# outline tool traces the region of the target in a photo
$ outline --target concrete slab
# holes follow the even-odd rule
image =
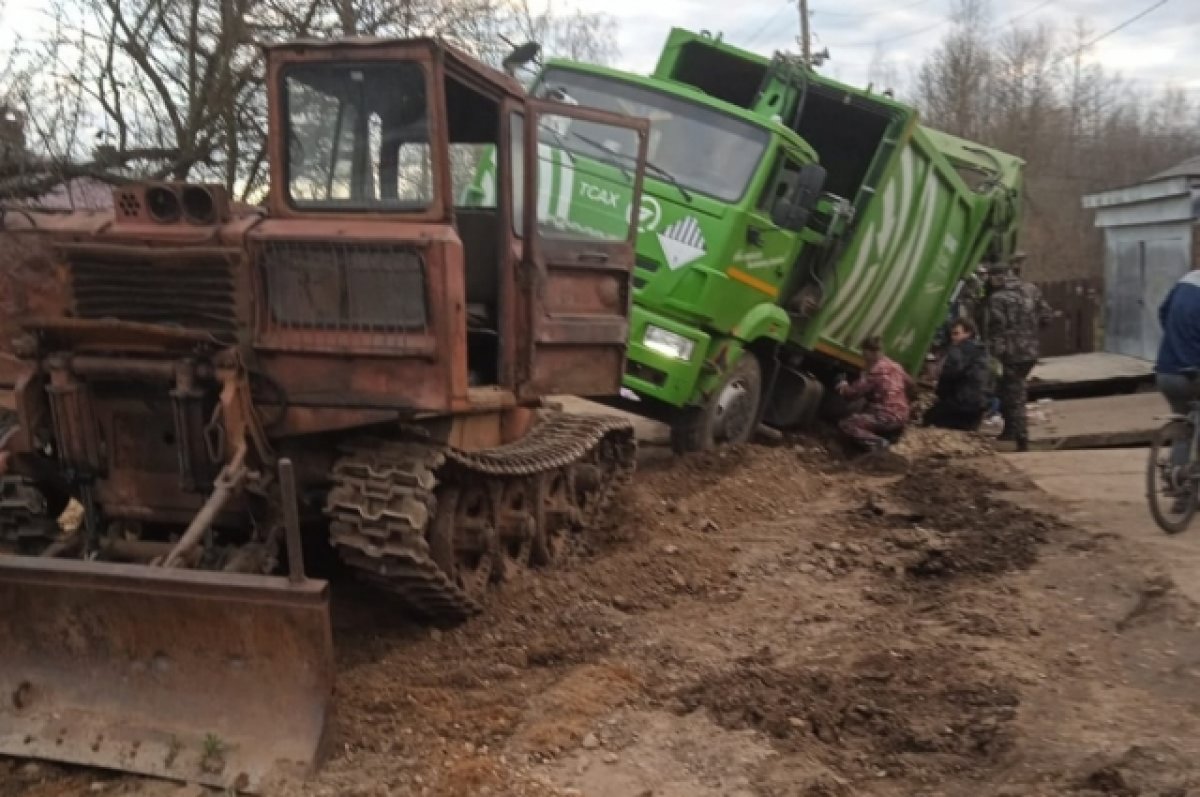
[[[1162,424],[1161,417],[1169,412],[1166,402],[1157,391],[1104,397],[1043,402],[1030,409],[1030,444],[1033,449],[1074,449],[1124,447],[1149,444],[1153,432]]]
[[[1078,395],[1112,393],[1134,390],[1153,381],[1153,363],[1137,358],[1105,352],[1095,352],[1068,356],[1046,358],[1039,362],[1030,376],[1029,389],[1032,397],[1060,395]]]

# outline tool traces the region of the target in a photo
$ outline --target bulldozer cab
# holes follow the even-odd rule
[[[473,451],[502,446],[526,435],[538,399],[549,393],[616,394],[624,366],[635,223],[645,157],[645,122],[528,98],[518,82],[434,40],[295,42],[267,48],[269,190],[264,209],[235,208],[221,186],[153,183],[118,186],[111,214],[22,215],[59,259],[69,287],[69,310],[23,321],[22,375],[13,388],[18,425],[0,435],[9,470],[0,490],[0,754],[49,758],[255,791],[279,771],[309,768],[319,756],[334,679],[327,583],[305,577],[300,530],[341,518],[326,500],[332,476],[367,485],[400,467],[338,466],[339,450],[357,452],[354,435],[380,433],[392,457],[419,444],[394,439],[423,423],[415,437],[432,443],[390,489],[419,491],[387,516],[422,533],[433,502],[424,500],[445,445]],[[51,520],[70,495],[84,506],[82,527],[60,536],[26,519]],[[460,201],[484,150],[499,158],[493,181],[473,202]],[[590,449],[573,440],[537,460],[542,470],[565,467]],[[439,563],[424,557],[418,587],[455,593]],[[361,542],[366,557],[392,548],[342,528],[338,552]],[[561,498],[563,517],[573,517],[564,475],[537,505]],[[601,210],[577,219],[569,199],[581,192]],[[358,519],[378,519],[378,491],[370,492]],[[479,559],[494,555],[497,530],[489,526]],[[533,465],[523,461],[503,472],[510,486]],[[483,470],[501,468],[496,457],[469,460]],[[593,423],[589,447],[612,430]],[[7,492],[9,482],[41,490]]]
[[[634,235],[633,210],[640,194],[647,126],[642,121],[530,98],[513,78],[485,67],[450,48],[428,41],[397,43],[362,41],[277,46],[268,50],[274,125],[270,217],[280,219],[345,218],[347,237],[382,218],[410,227],[414,237],[434,236],[433,227],[451,228],[461,247],[461,271],[452,255],[445,261],[447,314],[463,313],[466,351],[464,377],[468,387],[499,387],[526,401],[551,393],[615,394],[623,371]],[[602,217],[572,219],[571,198],[578,192],[600,199]],[[430,323],[415,289],[402,307],[412,329]],[[482,158],[497,158],[488,183],[466,199]],[[324,291],[323,300],[333,304],[337,292]],[[296,290],[275,291],[292,299]],[[454,329],[445,342],[454,347]]]

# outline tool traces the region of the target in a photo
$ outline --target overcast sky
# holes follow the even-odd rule
[[[864,85],[875,52],[882,52],[903,79],[907,79],[929,51],[935,48],[949,27],[950,0],[809,0],[815,49],[829,48],[831,59],[823,71],[851,84]],[[669,28],[675,25],[721,33],[731,42],[765,54],[781,49],[797,50],[799,16],[795,0],[573,0],[577,7],[589,11],[607,11],[619,19],[622,66],[638,71],[651,70]],[[1087,58],[1155,90],[1170,85],[1186,88],[1200,101],[1200,0],[1168,0],[1162,6],[1090,48]],[[1065,34],[1073,28],[1076,19],[1084,18],[1096,38],[1159,2],[1150,0],[992,0],[993,25],[999,29],[1043,23],[1055,26]],[[562,8],[568,0],[554,0],[554,8]]]
[[[550,0],[557,11],[573,8],[610,13],[619,21],[621,66],[641,73],[651,69],[671,25],[721,32],[731,42],[768,55],[778,49],[797,50],[799,17],[795,0]],[[881,53],[899,75],[902,88],[926,54],[936,46],[949,27],[950,0],[809,0],[815,49],[828,48],[832,59],[822,70],[848,83],[864,86],[874,54]],[[1200,0],[1167,0],[1160,7],[1089,48],[1087,59],[1119,72],[1145,90],[1158,90],[1171,86],[1185,88],[1200,102],[1200,56],[1196,53],[1200,34]],[[1082,17],[1097,38],[1162,0],[993,0],[993,25],[999,29],[1048,23],[1065,33]],[[16,30],[34,32],[43,3],[38,0],[0,0],[5,12],[0,22],[0,45]],[[534,7],[544,7],[547,0],[532,0]]]

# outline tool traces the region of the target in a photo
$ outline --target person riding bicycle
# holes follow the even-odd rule
[[[1190,411],[1190,402],[1200,400],[1200,379],[1195,374],[1200,365],[1200,267],[1181,278],[1171,290],[1159,308],[1159,320],[1164,332],[1155,364],[1156,384],[1174,413],[1185,415]],[[1179,440],[1172,447],[1172,464],[1178,467],[1186,464],[1188,453],[1188,442]]]

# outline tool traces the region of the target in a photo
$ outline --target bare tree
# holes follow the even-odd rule
[[[65,179],[86,176],[112,183],[139,177],[214,180],[247,198],[259,194],[265,181],[266,116],[260,41],[362,34],[387,37],[435,36],[498,64],[514,39],[539,38],[550,52],[600,62],[615,56],[615,21],[606,15],[533,13],[527,5],[498,0],[60,0],[54,12],[57,25],[36,53],[25,53],[25,66],[38,62],[37,79],[16,81],[13,61],[0,59],[0,96],[23,115],[29,150],[19,162],[0,167],[0,195],[36,196]]]
[[[952,14],[953,27],[940,46],[922,65],[918,74],[917,97],[923,112],[936,125],[954,134],[978,138],[988,123],[988,79],[992,69],[992,57],[988,35],[990,16],[989,0],[956,0]]]
[[[616,39],[618,26],[615,18],[608,14],[586,13],[577,9],[564,14],[556,13],[552,3],[548,2],[543,12],[535,13],[531,10],[528,0],[521,0],[515,7],[511,22],[520,38],[539,42],[546,53],[574,60],[603,64],[613,63],[619,55]]]
[[[954,27],[919,70],[917,101],[927,123],[988,144],[1026,159],[1024,246],[1032,253],[1030,274],[1043,279],[1098,275],[1102,261],[1089,214],[1079,206],[1084,193],[1132,183],[1200,151],[1196,109],[1182,90],[1138,91],[1124,79],[1087,60],[1094,34],[1082,19],[1064,37],[1049,26],[989,28],[986,0],[958,0]]]
[[[876,45],[873,51],[871,60],[868,66],[867,75],[868,84],[882,91],[900,89],[900,74],[894,63],[889,57],[885,49],[880,45]]]

